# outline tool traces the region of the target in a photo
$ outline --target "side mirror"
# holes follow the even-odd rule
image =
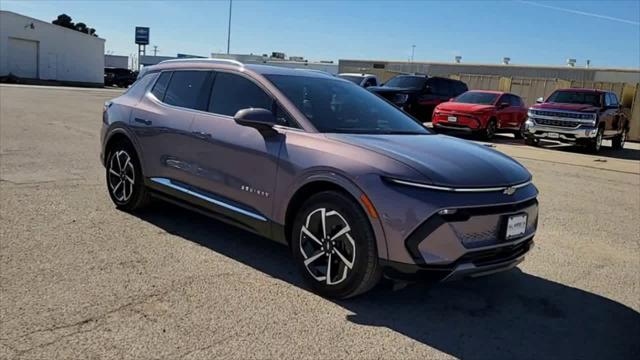
[[[509,103],[505,102],[501,102],[498,106],[499,110],[500,109],[508,108],[510,105]]]
[[[249,108],[240,110],[234,115],[234,119],[237,124],[241,125],[255,128],[259,131],[267,131],[271,129],[277,122],[275,115],[269,110],[261,108]]]
[[[544,98],[542,97],[540,97],[536,99],[536,103],[542,103],[544,102]]]

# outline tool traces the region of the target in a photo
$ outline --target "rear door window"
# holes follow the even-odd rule
[[[252,81],[239,75],[229,73],[219,72],[215,77],[215,79],[208,106],[208,110],[213,113],[230,116],[234,116],[238,110],[250,108],[261,108],[269,110],[273,110],[273,101],[270,96]]]
[[[163,101],[167,104],[187,108],[198,110],[206,110],[211,86],[212,71],[205,71],[187,70],[185,71],[174,71],[166,91]]]

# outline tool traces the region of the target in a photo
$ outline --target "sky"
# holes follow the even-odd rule
[[[583,66],[589,58],[593,67],[640,68],[640,0],[579,1],[427,1],[251,1],[233,0],[230,53],[248,53],[261,54],[276,51],[313,60],[361,59],[408,60],[415,44],[415,61],[433,61],[452,62],[455,56],[462,56],[463,63],[500,63],[503,57],[510,57],[513,64],[564,65],[567,58],[576,58],[578,66]],[[63,12],[95,29],[98,35],[106,40],[105,50],[120,55],[135,55],[134,26],[150,26],[151,45],[158,45],[159,55],[174,56],[179,53],[207,56],[213,52],[226,52],[229,0],[204,1],[23,1],[1,0],[0,8],[50,22]]]

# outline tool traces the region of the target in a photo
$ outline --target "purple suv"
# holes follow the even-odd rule
[[[288,245],[306,281],[317,292],[327,297],[348,298],[371,289],[383,275],[398,279],[412,279],[425,276],[446,280],[489,274],[515,267],[532,246],[538,218],[537,191],[527,170],[516,161],[492,149],[463,140],[432,133],[398,108],[355,84],[320,72],[258,65],[244,65],[235,61],[210,59],[171,61],[149,67],[125,94],[104,104],[102,135],[102,155],[110,197],[119,209],[130,211],[143,207],[152,197],[169,201]]]

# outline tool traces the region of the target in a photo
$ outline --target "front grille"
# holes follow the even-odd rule
[[[543,125],[561,127],[574,128],[581,124],[580,123],[572,121],[562,120],[557,120],[543,119],[535,118],[535,122],[538,124]]]
[[[586,120],[593,119],[593,113],[585,113],[567,112],[559,111],[537,110],[529,110],[534,115],[562,118],[573,119]]]

